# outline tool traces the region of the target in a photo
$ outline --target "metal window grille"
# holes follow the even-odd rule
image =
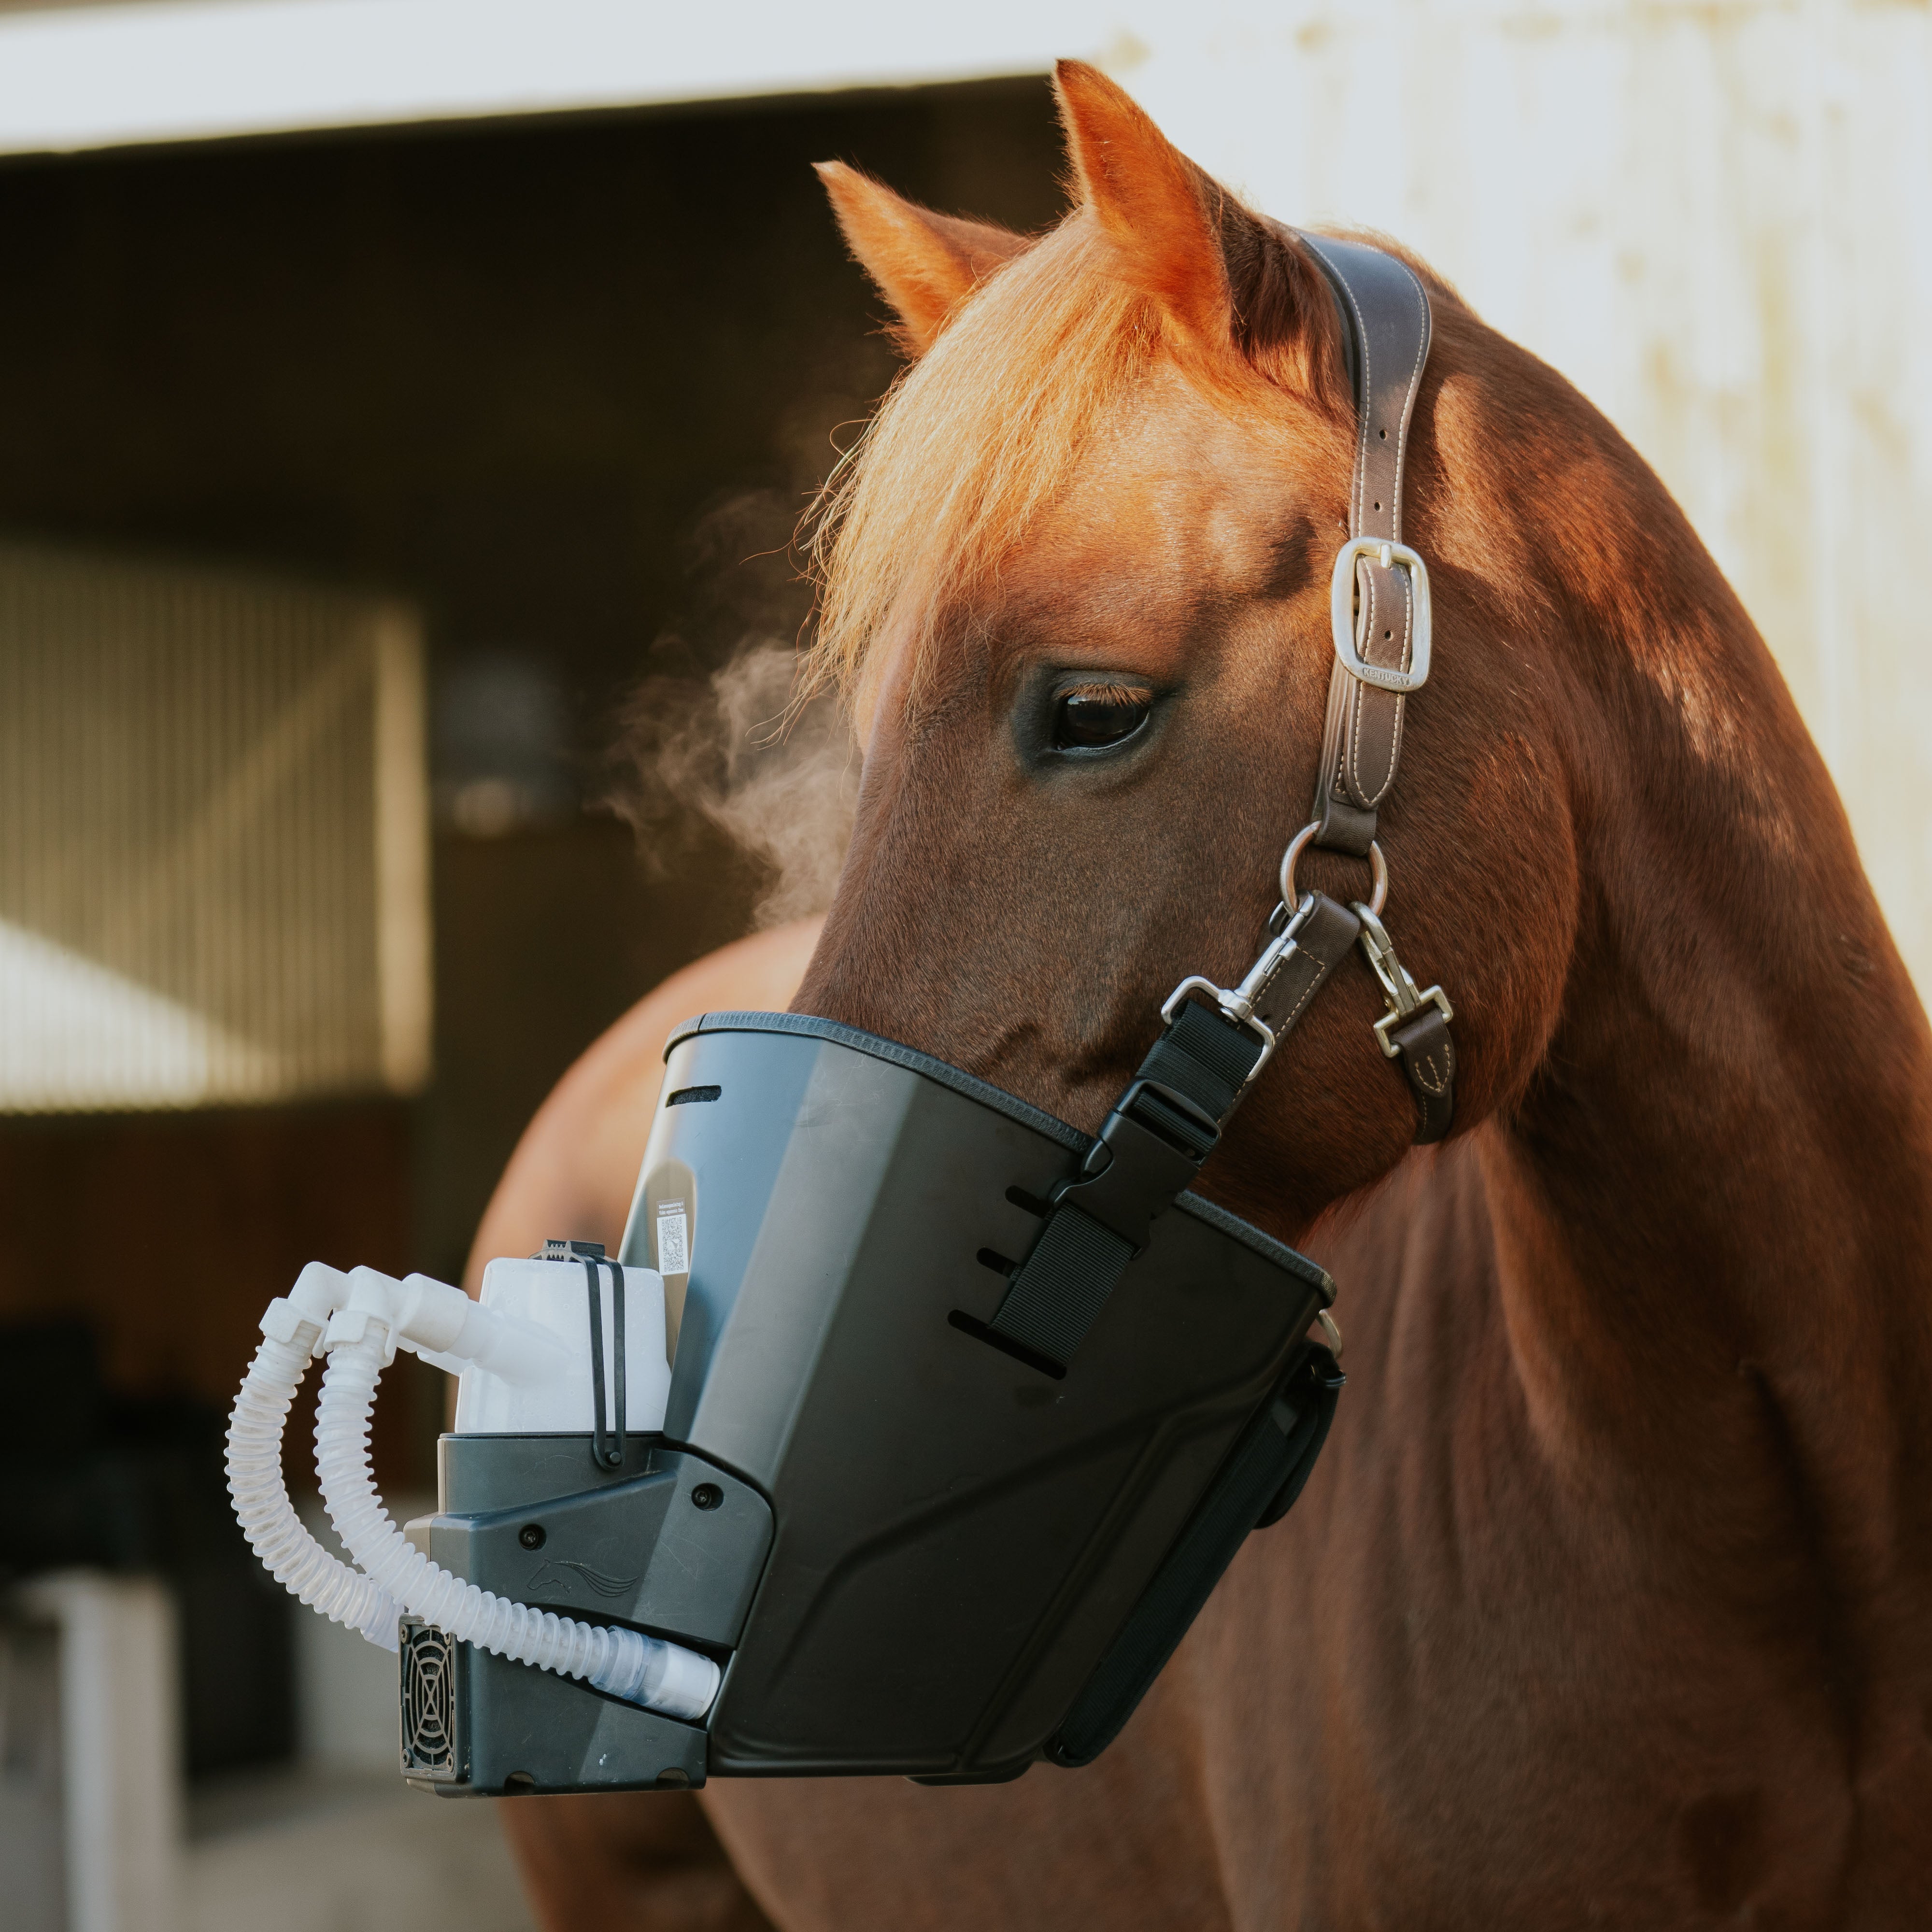
[[[245,575],[0,542],[0,1112],[192,1106],[418,1087],[428,1075],[430,1011],[428,824],[420,626],[407,608],[365,597]]]

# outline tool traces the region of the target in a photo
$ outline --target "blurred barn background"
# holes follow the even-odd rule
[[[843,256],[808,164],[837,155],[938,206],[1037,228],[1058,212],[1060,160],[1045,75],[1059,53],[1098,60],[1201,162],[1282,218],[1383,227],[1429,256],[1490,319],[1576,379],[1663,472],[1764,628],[1839,781],[1870,870],[1922,988],[1932,983],[1932,664],[1914,565],[1932,520],[1932,367],[1912,352],[1932,320],[1932,13],[1906,0],[1354,0],[1348,4],[1010,0],[938,13],[865,3],[704,10],[601,0],[139,0],[114,6],[0,4],[0,1442],[14,1533],[0,1543],[0,1863],[22,1932],[206,1932],[238,1925],[512,1928],[526,1924],[485,1807],[438,1806],[396,1785],[386,1660],[286,1605],[238,1543],[219,1477],[221,1420],[264,1305],[310,1257],[455,1276],[480,1209],[525,1119],[572,1058],[656,980],[746,928],[772,885],[769,867],[711,828],[621,823],[612,745],[628,694],[674,711],[750,641],[790,639],[805,608],[784,547],[808,492],[892,374],[877,302]],[[400,1360],[379,1414],[379,1475],[402,1498],[431,1484],[440,1378]]]

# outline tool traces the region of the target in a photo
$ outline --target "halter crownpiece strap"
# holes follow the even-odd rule
[[[1378,810],[1392,788],[1399,762],[1407,695],[1424,684],[1430,668],[1431,613],[1426,566],[1419,554],[1400,540],[1408,430],[1430,345],[1431,320],[1428,296],[1413,272],[1392,256],[1358,244],[1300,232],[1298,238],[1328,278],[1343,322],[1358,406],[1358,434],[1350,500],[1349,538],[1336,553],[1330,590],[1334,653],[1311,824],[1304,836],[1318,848],[1373,858]],[[1375,1029],[1383,1052],[1400,1064],[1418,1108],[1418,1144],[1442,1140],[1453,1124],[1456,1063],[1450,1001],[1438,986],[1419,992],[1379,920],[1380,903],[1355,909],[1364,917],[1360,945],[1382,989],[1388,1012]]]
[[[1427,574],[1420,556],[1400,541],[1408,429],[1430,345],[1430,311],[1426,295],[1414,273],[1394,257],[1359,244],[1302,233],[1298,238],[1330,280],[1346,326],[1358,402],[1358,438],[1350,500],[1349,538],[1335,559],[1330,607],[1336,658],[1331,676],[1313,811],[1317,846],[1366,857],[1376,835],[1377,810],[1392,787],[1400,759],[1406,694],[1424,683],[1429,671],[1430,632]]]

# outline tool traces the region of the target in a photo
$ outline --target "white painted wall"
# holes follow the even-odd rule
[[[0,152],[298,127],[707,98],[1043,71],[1055,53],[1095,58],[1136,92],[1187,152],[1284,220],[1336,218],[1384,228],[1430,258],[1489,319],[1571,376],[1654,462],[1730,574],[1777,653],[1844,794],[1866,862],[1922,990],[1932,987],[1932,643],[1918,576],[1932,520],[1932,358],[1912,352],[1932,331],[1932,11],[1922,0],[979,0],[970,8],[909,7],[902,0],[749,0],[707,9],[651,0],[155,0],[148,5],[0,12]]]
[[[1780,662],[1845,798],[1864,860],[1923,995],[1932,989],[1932,625],[1921,579],[1932,535],[1932,9],[1901,0],[1655,0],[1616,5],[1598,0],[1353,0],[1352,4],[1226,5],[1144,31],[1145,55],[1119,74],[1184,149],[1285,220],[1346,219],[1396,234],[1440,268],[1489,320],[1570,376],[1658,468],[1739,591]]]
[[[1091,57],[1105,47],[1109,0],[976,0],[970,6],[909,5],[903,0],[824,0],[814,6],[754,0],[705,6],[665,0],[147,0],[140,5],[0,2],[0,152],[69,148],[243,133],[727,98],[1047,70],[1055,56],[1070,52]]]

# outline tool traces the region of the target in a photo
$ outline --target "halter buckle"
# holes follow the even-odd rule
[[[1424,560],[1414,548],[1390,539],[1356,536],[1342,544],[1336,555],[1331,578],[1331,624],[1335,652],[1343,668],[1360,681],[1399,694],[1419,689],[1426,682],[1430,667],[1432,623],[1428,574]],[[1354,595],[1357,561],[1371,557],[1386,570],[1400,566],[1408,573],[1412,606],[1408,668],[1371,664],[1361,656],[1356,644]]]
[[[1372,1027],[1384,1056],[1393,1060],[1399,1056],[1400,1049],[1390,1036],[1396,1024],[1412,1016],[1425,1003],[1435,1004],[1446,1023],[1455,1017],[1451,1004],[1439,985],[1419,992],[1414,980],[1399,958],[1390,936],[1376,915],[1367,905],[1358,902],[1352,908],[1362,922],[1358,944],[1382,988],[1389,1012]]]

